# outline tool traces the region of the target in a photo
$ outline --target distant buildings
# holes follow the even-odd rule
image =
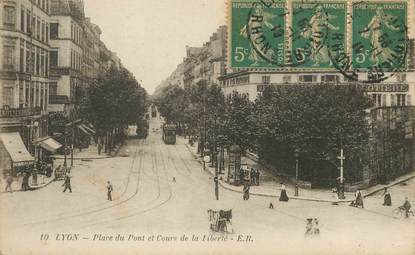
[[[219,77],[225,74],[226,44],[227,26],[220,26],[215,33],[213,33],[208,42],[204,43],[202,47],[194,47],[186,46],[186,56],[169,77],[160,84],[156,90],[155,95],[163,88],[170,85],[177,85],[183,88],[202,82],[207,82],[207,84],[215,84],[219,85]]]

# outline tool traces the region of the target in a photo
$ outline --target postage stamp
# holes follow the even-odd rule
[[[293,66],[304,68],[334,68],[330,56],[329,49],[327,41],[330,36],[338,38],[335,48],[336,52],[345,50],[346,39],[344,35],[346,34],[346,1],[293,1],[292,12],[292,25],[289,29],[293,31],[291,52],[293,57],[291,58]]]
[[[283,68],[290,71],[307,70],[321,71],[336,70],[340,72],[350,80],[366,82],[379,82],[387,79],[396,73],[406,70],[408,47],[407,22],[407,1],[401,1],[349,1],[299,0],[288,1],[266,0],[229,0],[229,25],[230,29],[228,57],[231,68]],[[364,73],[359,77],[358,73]]]
[[[352,6],[352,12],[351,16],[352,22],[352,60],[346,60],[341,53],[336,54],[334,61],[341,72],[350,79],[365,82],[379,82],[387,79],[392,76],[397,72],[405,71],[407,67],[408,39],[407,30],[407,2],[354,2]],[[358,72],[367,72],[367,77],[359,80],[356,74]],[[353,70],[351,74],[344,71]],[[332,52],[336,52],[334,48]]]
[[[229,59],[232,67],[254,67],[265,68],[280,67],[284,66],[285,44],[285,25],[286,3],[281,1],[235,0],[231,0],[230,5],[231,34],[230,37]]]

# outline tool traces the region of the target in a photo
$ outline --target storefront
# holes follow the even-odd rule
[[[14,177],[20,172],[27,171],[33,168],[34,158],[28,151],[24,144],[20,135],[18,132],[12,132],[8,133],[0,133],[0,168],[4,172],[1,174],[11,173]]]

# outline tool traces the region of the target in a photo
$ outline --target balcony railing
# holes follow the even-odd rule
[[[41,109],[40,107],[37,107],[33,108],[6,108],[0,109],[0,118],[7,118],[20,117],[24,117],[36,115],[40,115],[41,113]]]

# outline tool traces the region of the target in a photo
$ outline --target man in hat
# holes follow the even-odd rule
[[[67,174],[65,177],[64,184],[61,186],[65,186],[65,187],[63,191],[64,192],[66,192],[67,189],[69,189],[69,192],[72,193],[71,187],[71,183],[70,176]]]
[[[107,183],[107,200],[112,201],[112,195],[113,187],[111,183],[110,182],[109,180]]]
[[[13,178],[11,174],[8,174],[6,179],[6,183],[7,184],[6,186],[5,191],[6,193],[9,189],[10,194],[11,193],[13,192],[12,189],[11,185],[13,181]]]

